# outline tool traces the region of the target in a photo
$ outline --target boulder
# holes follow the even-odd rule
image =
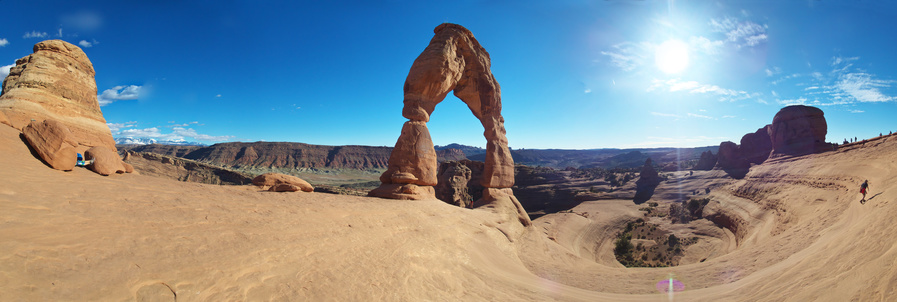
[[[127,170],[117,153],[103,146],[95,146],[85,151],[84,158],[88,161],[94,161],[86,167],[87,168],[101,175],[106,176],[117,173],[125,173]]]
[[[314,192],[314,187],[303,179],[293,176],[277,173],[266,173],[256,177],[252,180],[252,184],[260,187],[267,188],[281,184],[288,184],[293,185],[299,188],[305,192]]]
[[[299,186],[293,184],[287,183],[276,183],[278,184],[272,185],[269,189],[269,191],[274,192],[296,192],[302,190]]]
[[[387,198],[406,199],[422,199],[436,197],[428,194],[438,182],[437,177],[436,154],[426,125],[435,107],[451,92],[468,106],[484,127],[484,133],[487,143],[483,173],[479,183],[486,188],[511,188],[514,184],[514,164],[508,146],[501,109],[501,99],[500,86],[491,72],[491,59],[486,51],[465,27],[455,24],[444,23],[434,29],[435,34],[430,43],[412,64],[404,85],[404,104],[402,115],[409,120],[402,128],[402,132],[390,157],[388,170],[379,178],[383,184],[368,195]],[[516,203],[516,198],[506,198]]]
[[[775,116],[772,123],[768,129],[768,134],[770,138],[772,146],[772,150],[770,154],[770,158],[785,156],[797,156],[831,150],[831,146],[825,142],[825,137],[827,133],[827,125],[823,111],[815,107],[800,105],[793,105],[781,109]]]
[[[3,82],[0,98],[0,112],[4,112],[12,126],[21,130],[33,120],[41,121],[48,119],[57,120],[68,127],[79,145],[77,150],[82,151],[93,146],[103,146],[117,152],[114,141],[98,104],[94,68],[85,53],[78,47],[62,40],[48,40],[35,44],[31,55],[18,59]]]
[[[33,121],[21,130],[28,143],[41,159],[51,167],[58,170],[69,171],[75,168],[77,160],[77,152],[75,148],[77,146],[77,142],[69,129],[59,121],[53,120],[45,120],[41,121]]]

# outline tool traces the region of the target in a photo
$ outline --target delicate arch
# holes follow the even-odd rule
[[[428,46],[414,62],[405,81],[403,116],[409,119],[404,126],[389,161],[388,169],[380,178],[382,185],[369,194],[373,196],[398,199],[419,199],[435,197],[433,186],[437,184],[436,173],[437,168],[436,155],[426,124],[435,107],[451,91],[468,106],[484,127],[484,135],[487,141],[485,166],[481,183],[485,188],[511,188],[514,183],[514,165],[508,146],[501,109],[500,86],[490,71],[491,63],[489,55],[480,45],[471,32],[461,25],[445,23],[438,26],[434,31],[435,35]]]

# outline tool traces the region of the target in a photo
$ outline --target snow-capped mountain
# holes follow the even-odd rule
[[[181,140],[172,141],[170,140],[158,140],[150,138],[138,137],[139,138],[129,137],[116,137],[114,139],[116,144],[127,145],[142,145],[155,144],[168,145],[191,146],[208,146],[205,144],[200,143]]]

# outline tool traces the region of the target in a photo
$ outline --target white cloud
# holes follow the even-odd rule
[[[709,116],[696,114],[691,113],[687,113],[687,116],[692,117],[707,119],[715,119]]]
[[[134,100],[139,98],[140,91],[142,86],[131,85],[127,86],[116,86],[110,89],[107,89],[97,96],[98,100],[100,106],[104,106],[116,101],[121,100]]]
[[[873,79],[871,75],[866,73],[848,73],[841,76],[835,86],[838,89],[844,93],[836,93],[832,96],[845,96],[860,102],[887,102],[896,99],[893,97],[884,95],[879,88],[890,87],[894,81],[889,81]]]
[[[0,40],[0,47],[4,47],[8,45],[9,43],[7,39],[3,38],[1,39]]]
[[[92,43],[85,40],[81,40],[78,44],[83,47],[92,47],[93,45]]]
[[[725,42],[724,40],[711,40],[707,38],[702,36],[696,37],[690,37],[689,42],[691,48],[696,49],[708,54],[713,55],[721,53],[721,48],[724,46]]]
[[[586,89],[585,88],[584,93],[589,94],[587,93],[591,93],[591,89]]]
[[[216,97],[217,98],[219,98],[223,96],[221,94],[217,94]]]
[[[766,33],[767,25],[762,25],[749,21],[740,21],[734,18],[727,17],[721,20],[713,19],[712,18],[709,24],[712,30],[716,32],[724,33],[727,37],[727,41],[734,43],[739,48],[747,46],[755,46],[768,40],[768,37]]]
[[[653,45],[646,42],[638,43],[625,42],[611,46],[613,49],[609,51],[602,51],[601,54],[604,55],[609,56],[612,64],[624,71],[631,71],[640,66],[645,64],[653,51]]]
[[[803,97],[799,97],[801,98],[796,99],[778,100],[779,103],[786,106],[791,105],[803,105],[807,104],[807,98]]]
[[[726,115],[722,116],[722,118],[734,118],[737,116],[731,115]]]
[[[0,82],[1,84],[6,77],[7,77],[10,72],[10,69],[16,65],[14,64],[9,64],[11,65],[0,66]]]
[[[735,101],[753,98],[759,96],[759,93],[746,93],[748,92],[723,88],[715,85],[701,84],[695,81],[681,81],[677,79],[672,79],[664,81],[656,79],[652,81],[652,85],[645,90],[649,92],[657,90],[660,91],[667,90],[668,92],[687,91],[690,93],[711,94],[719,95],[719,101]]]
[[[30,32],[26,32],[23,36],[23,38],[44,38],[48,36],[49,35],[45,32],[32,31]]]
[[[158,140],[177,141],[193,141],[216,142],[233,140],[234,136],[225,135],[223,136],[217,136],[202,134],[191,128],[186,128],[178,126],[173,127],[170,133],[163,133],[161,129],[157,127],[139,129],[135,128],[131,128],[136,122],[122,123],[124,124],[109,123],[112,134],[116,137],[149,138]]]
[[[136,121],[129,121],[131,122],[121,123],[108,123],[107,121],[107,125],[112,133],[118,133],[124,128],[128,128],[135,127],[137,123]]]
[[[848,112],[855,113],[863,113],[866,111],[854,109],[851,109],[847,111],[850,111]]]

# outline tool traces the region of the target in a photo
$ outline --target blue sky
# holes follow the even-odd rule
[[[897,129],[894,120],[897,98],[897,43],[892,32],[897,26],[897,5],[875,1],[397,1],[120,1],[96,2],[0,0],[5,25],[0,30],[0,66],[6,66],[31,53],[32,45],[44,39],[61,39],[81,46],[94,64],[102,111],[115,135],[205,142],[238,141],[286,141],[330,145],[393,146],[405,121],[401,114],[404,80],[414,60],[428,44],[435,27],[444,22],[458,23],[470,29],[492,58],[492,71],[502,88],[503,113],[511,147],[576,149],[718,145],[723,140],[739,141],[742,136],[771,122],[776,111],[789,104],[808,104],[823,109],[829,125],[827,141],[840,142],[846,137],[869,137]],[[429,124],[434,143],[484,146],[483,128],[461,101],[450,94],[436,109]]]

